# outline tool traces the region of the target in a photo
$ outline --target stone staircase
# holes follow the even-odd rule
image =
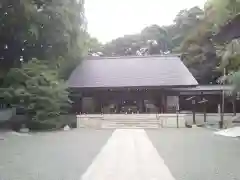
[[[136,120],[112,120],[111,122],[105,123],[102,124],[102,128],[106,129],[110,128],[110,129],[114,128],[118,129],[116,128],[122,128],[126,129],[131,128],[139,128],[143,129],[141,128],[148,129],[154,129],[161,128],[161,125],[158,121],[154,120],[156,121]]]
[[[78,122],[78,128],[86,128],[107,129],[129,129],[127,128],[136,129],[134,128],[149,129],[170,128],[178,128],[176,127],[184,128],[185,126],[185,118],[183,115],[179,115],[178,120],[178,127],[177,124],[177,119],[176,114],[163,114],[159,115],[153,114],[102,114],[95,115],[92,114],[88,115],[81,115],[77,116]]]
[[[102,126],[102,128],[107,129],[113,129],[122,128],[126,129],[131,128],[138,129],[136,128],[152,129],[156,129],[161,128],[161,121],[156,118],[156,115],[151,115],[153,116],[147,115],[139,115],[135,114],[133,115],[129,114],[127,115],[104,115]]]

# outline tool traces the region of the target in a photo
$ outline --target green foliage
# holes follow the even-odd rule
[[[232,84],[234,87],[234,93],[240,92],[240,71],[236,71],[236,72],[230,74],[226,77],[227,83]]]
[[[230,19],[240,12],[240,0],[208,0],[206,4],[205,5],[205,10],[208,21],[213,23],[214,27],[214,31],[219,31],[221,26],[222,26]]]
[[[117,56],[132,55],[136,55],[138,51],[142,51],[143,49],[144,54],[160,54],[168,52],[173,52],[171,51],[179,52],[180,46],[186,37],[197,28],[198,25],[201,21],[204,15],[204,11],[197,7],[194,7],[188,10],[183,10],[178,13],[175,19],[173,24],[169,26],[163,26],[161,27],[157,25],[152,25],[145,28],[138,34],[130,35],[126,35],[123,37],[116,39],[105,45],[103,51],[104,55],[109,56]]]
[[[146,50],[148,54],[159,54],[164,52],[171,51],[173,47],[171,39],[167,31],[164,27],[160,27],[157,25],[152,25],[145,28],[140,32],[142,33],[131,35],[125,35],[124,37],[118,38],[104,45],[103,51],[104,55],[109,56],[119,56],[132,55],[136,55],[138,51],[141,51]]]
[[[226,44],[220,52],[219,54],[222,58],[222,60],[220,66],[221,69],[226,68],[230,71],[234,70],[238,70],[239,67],[238,64],[240,53],[240,40],[236,39],[235,39],[230,42],[231,43]]]
[[[175,26],[174,28],[176,29],[174,34],[173,37],[173,42],[174,42],[176,46],[180,46],[189,35],[190,33],[190,35],[194,32],[195,32],[197,28],[202,21],[204,15],[204,11],[197,7],[194,7],[188,10],[183,10],[178,13],[174,21],[175,22]]]
[[[86,37],[86,22],[84,14],[84,1],[68,0],[1,0],[0,5],[0,88],[0,96],[8,103],[13,106],[24,109],[26,114],[29,118],[32,125],[39,125],[50,128],[60,122],[59,117],[60,113],[64,113],[69,106],[68,92],[64,80],[68,79],[69,75],[79,62],[87,51]]]
[[[86,39],[85,44],[88,49],[88,53],[91,53],[89,54],[94,53],[101,52],[103,50],[103,46],[98,40],[98,39],[91,37],[87,32],[86,35]]]
[[[240,92],[240,47],[239,40],[231,40],[233,41],[228,44],[227,44],[225,48],[222,52],[222,60],[220,64],[220,70],[224,70],[223,69],[227,70],[227,74],[228,73],[224,80],[221,76],[220,80],[221,79],[225,82],[232,84],[234,87],[234,92]]]
[[[177,14],[173,24],[168,26],[164,26],[152,25],[143,29],[140,34],[131,35],[127,35],[123,37],[116,39],[111,42],[104,45],[103,53],[107,56],[114,56],[137,55],[160,54],[169,53],[182,53],[184,62],[198,80],[201,83],[208,84],[206,83],[214,82],[217,77],[219,73],[217,71],[215,74],[215,69],[219,62],[219,59],[216,54],[216,49],[214,45],[211,40],[212,33],[213,35],[214,24],[207,15],[206,10],[203,10],[198,7],[192,7],[194,8],[186,9],[182,10]]]
[[[235,44],[234,47],[238,44],[232,42],[227,46],[214,43],[212,37],[221,30],[221,27],[225,24],[240,11],[240,0],[208,0],[203,10],[198,7],[182,10],[175,16],[174,23],[168,26],[164,26],[152,25],[143,29],[140,34],[126,35],[124,37],[118,38],[104,45],[103,50],[103,55],[108,56],[143,55],[160,54],[170,52],[183,54],[183,60],[198,81],[202,84],[216,83],[216,78],[217,80],[221,73],[219,70],[218,66],[223,67],[228,66],[229,71],[235,70],[239,67],[238,63],[239,59],[236,48],[232,49],[232,44]]]
[[[84,36],[81,35],[85,32],[85,21],[83,5],[83,1],[67,0],[51,0],[53,1],[45,0],[2,0],[0,3],[0,46],[0,73],[2,78],[12,67],[20,67],[22,61],[27,62],[33,58],[49,60],[55,59],[62,57],[68,60],[68,64],[77,60],[81,59],[83,46],[84,46]]]
[[[207,73],[214,75],[216,71],[216,67],[220,64],[220,68],[217,68],[217,72],[228,66],[230,68],[229,71],[236,70],[237,67],[233,67],[233,64],[237,65],[237,56],[239,48],[239,43],[235,40],[228,44],[223,46],[212,42],[213,35],[220,31],[222,26],[230,20],[235,15],[240,12],[240,0],[210,0],[205,4],[204,14],[203,18],[197,24],[195,29],[187,36],[183,42],[180,50],[186,54],[184,61],[185,60],[191,69],[195,64],[200,64],[199,68],[202,65],[206,66],[206,61],[208,62],[207,64],[212,66]],[[229,64],[231,60],[231,65]]]
[[[139,50],[142,46],[146,45],[144,41],[140,35],[138,34],[134,35],[126,35],[123,37],[118,38],[104,45],[103,52],[104,55],[107,56],[118,56],[131,55],[135,55],[137,50]]]
[[[70,101],[68,98],[69,92],[68,94],[67,88],[64,82],[59,79],[57,71],[53,69],[53,70],[45,63],[39,60],[33,59],[27,63],[23,63],[22,68],[12,68],[6,77],[4,83],[2,91],[3,98],[10,104],[13,106],[20,107],[25,110],[28,117],[35,122],[41,122],[41,123],[54,121],[58,118],[60,114],[65,112],[69,106]]]

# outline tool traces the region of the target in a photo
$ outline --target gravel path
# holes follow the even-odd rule
[[[153,144],[156,148],[175,178],[178,180],[240,180],[240,140],[232,138],[214,135],[212,131],[204,129],[199,128],[193,129],[170,129],[154,130],[146,131]]]
[[[0,180],[79,180],[92,162],[92,161],[100,151],[101,147],[105,144],[113,132],[110,130],[73,130],[75,131],[62,132],[42,133],[32,134],[24,136],[19,136],[18,134],[6,133],[0,133],[4,140],[0,140]],[[174,129],[146,130],[148,136],[176,180],[240,180],[240,172],[239,168],[240,162],[240,139],[221,136],[216,135],[210,130],[198,128],[192,129]]]
[[[81,176],[85,171],[107,140],[112,135],[112,131],[81,130],[80,130],[73,130],[75,131],[47,133],[40,133],[27,136],[19,136],[15,134],[6,133],[3,135],[5,140],[0,140],[0,180],[79,180]]]

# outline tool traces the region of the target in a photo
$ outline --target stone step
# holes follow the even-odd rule
[[[145,123],[149,122],[152,123],[153,122],[158,123],[156,122],[161,122],[161,120],[131,120],[133,119],[127,120],[122,120],[117,119],[113,120],[103,120],[101,121],[108,122],[125,122],[123,123],[127,122],[125,123],[132,122],[136,123],[141,122],[147,122]]]
[[[109,123],[124,124],[158,124],[170,122],[169,123],[173,122],[171,123],[175,123],[178,121],[174,120],[168,120],[152,121],[134,121],[130,120],[132,121],[104,121],[102,122]],[[183,120],[179,120],[179,122],[186,122]]]
[[[132,125],[147,125],[150,124],[148,125],[157,124],[161,124],[161,122],[110,122],[113,124],[119,124]]]
[[[123,120],[151,120],[166,119],[177,119],[177,117],[173,117],[175,116],[171,117],[158,117],[160,118],[154,117],[110,117],[112,118],[108,117],[104,117],[100,119],[109,120],[116,120],[114,119]],[[182,116],[183,117],[178,117],[181,118],[186,118]]]
[[[154,127],[129,127],[125,126],[123,127],[102,127],[102,129],[158,129],[160,128]]]
[[[83,116],[78,119],[80,123],[79,124],[81,125],[82,122],[83,126],[91,126],[99,128],[99,127],[104,128],[113,128],[111,129],[122,128],[152,128],[171,127],[177,127],[177,118],[174,116],[168,117],[170,116],[163,116],[159,118],[161,119],[157,119],[155,115],[142,115],[115,115],[117,116],[110,115],[106,115],[104,116]],[[178,122],[179,127],[185,127],[185,119],[182,115],[182,117],[179,117]]]
[[[121,129],[119,128],[124,129],[144,129],[142,128],[147,129],[157,129],[161,127],[157,125],[146,125],[148,126],[144,125],[145,126],[141,125],[143,126],[139,125],[135,125],[131,126],[123,124],[117,124],[119,125],[113,124],[109,124],[107,125],[103,125],[102,128],[107,129]]]
[[[101,118],[104,120],[153,120],[166,119],[170,119],[168,118],[172,119],[176,119],[178,118],[172,117],[166,118],[168,117],[156,118],[157,117],[153,118],[131,118],[125,117],[127,118]]]
[[[158,128],[162,125],[161,124],[158,120],[151,121],[147,120],[142,121],[136,120],[115,120],[113,121],[106,121],[106,123],[104,123],[102,128]]]

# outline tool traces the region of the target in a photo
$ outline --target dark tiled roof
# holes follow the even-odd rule
[[[82,61],[80,65],[74,70],[69,79],[68,82],[69,87],[90,88],[103,88],[126,87],[166,87],[175,86],[181,87],[194,86],[198,84],[196,80],[182,62],[179,57],[175,56],[144,56],[142,57],[134,57],[102,58],[98,57],[98,59],[92,60],[86,60]]]

